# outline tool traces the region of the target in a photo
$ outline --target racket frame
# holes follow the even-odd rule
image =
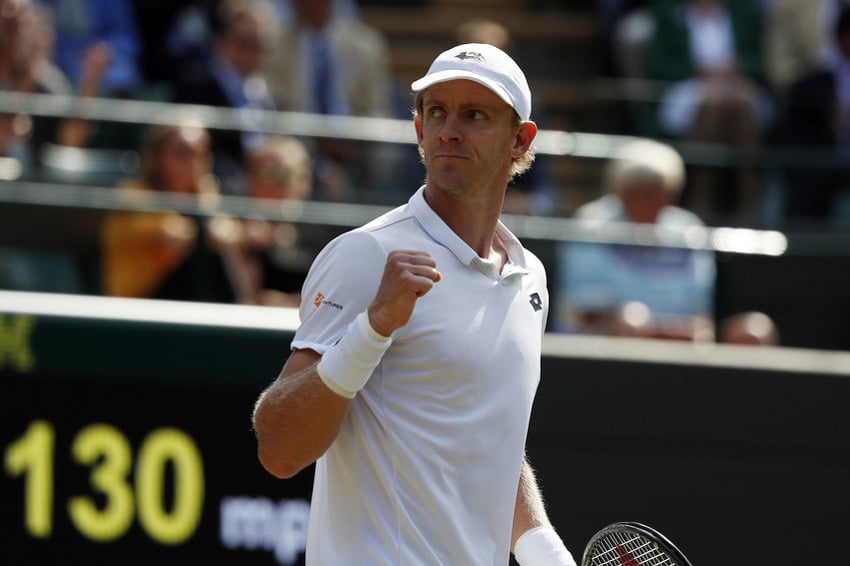
[[[650,541],[661,550],[670,556],[676,566],[692,566],[685,556],[670,540],[657,530],[642,523],[631,521],[624,521],[610,524],[601,529],[591,537],[585,548],[582,558],[582,566],[591,566],[590,554],[600,541],[615,532],[636,534]]]

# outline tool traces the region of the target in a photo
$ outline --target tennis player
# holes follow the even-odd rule
[[[499,220],[508,181],[531,165],[537,127],[531,120],[531,94],[523,72],[505,52],[485,44],[464,44],[438,55],[425,76],[411,84],[416,96],[414,124],[426,173],[426,183],[402,206],[332,241],[315,260],[303,288],[299,327],[291,346],[293,350],[278,379],[258,398],[254,415],[260,461],[274,476],[289,477],[316,461],[306,557],[308,565],[333,566],[370,565],[507,565],[511,550],[522,566],[574,565],[574,560],[549,522],[535,477],[523,454],[529,419],[540,375],[541,340],[549,310],[544,267]]]

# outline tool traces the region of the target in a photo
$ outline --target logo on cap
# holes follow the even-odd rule
[[[479,62],[483,62],[485,60],[482,54],[478,52],[463,51],[454,56],[462,61],[469,60],[474,60]]]

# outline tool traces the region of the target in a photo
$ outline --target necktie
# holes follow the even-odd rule
[[[331,73],[330,56],[327,41],[322,36],[315,36],[313,43],[313,85],[312,92],[314,99],[314,107],[319,114],[329,114],[331,110]]]

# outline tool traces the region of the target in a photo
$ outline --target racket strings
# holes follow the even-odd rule
[[[676,566],[676,562],[653,542],[641,536],[629,533],[614,531],[601,538],[593,548],[588,566]]]

